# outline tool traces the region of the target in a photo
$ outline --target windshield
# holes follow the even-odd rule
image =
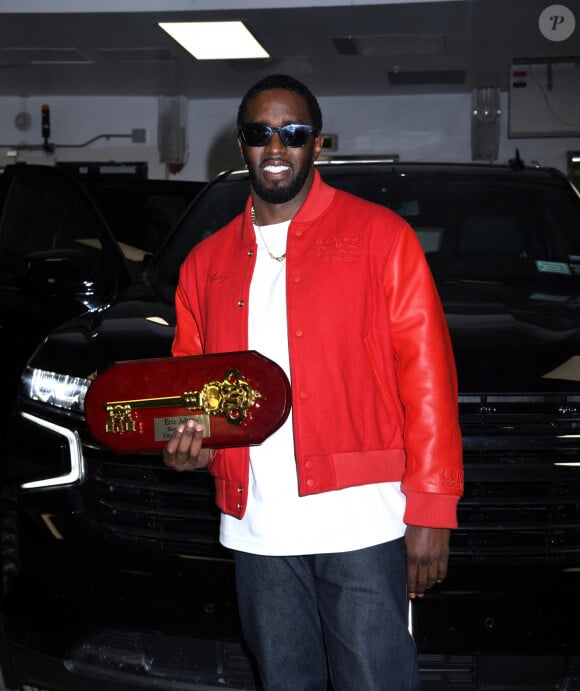
[[[405,218],[417,233],[436,279],[455,278],[498,280],[515,279],[519,277],[568,276],[580,273],[580,201],[560,178],[552,181],[545,175],[540,182],[513,176],[465,175],[410,174],[394,176],[357,176],[357,180],[340,180],[340,186],[392,209]]]
[[[567,279],[580,273],[580,201],[563,178],[551,176],[544,172],[528,175],[503,171],[496,175],[487,171],[477,174],[461,167],[458,171],[423,169],[402,172],[393,166],[361,168],[322,165],[318,170],[330,184],[390,208],[405,218],[417,233],[436,280],[478,280],[504,283],[522,281],[529,283]],[[177,282],[179,266],[192,246],[221,227],[242,210],[249,191],[246,175],[234,175],[210,186],[186,216],[185,222],[167,245],[158,277],[165,286],[163,297],[171,302]]]

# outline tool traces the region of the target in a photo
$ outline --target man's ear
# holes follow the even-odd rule
[[[241,157],[243,161],[244,165],[247,165],[244,149],[243,143],[239,134],[237,138],[238,149]]]
[[[313,154],[313,160],[316,161],[319,157],[322,150],[324,138],[324,134],[320,133],[315,139],[314,143]]]

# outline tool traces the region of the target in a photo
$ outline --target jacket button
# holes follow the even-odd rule
[[[295,335],[298,337],[302,337],[303,335],[303,331],[302,329],[298,329],[295,331]]]
[[[304,465],[305,465],[305,468],[310,469],[314,466],[313,465],[312,461],[306,461]]]
[[[240,510],[242,509],[242,504],[240,503],[238,504],[237,505],[237,509]]]
[[[245,303],[243,300],[239,300],[237,304],[238,304],[238,307],[244,307]]]
[[[237,490],[238,493],[242,493],[243,492],[243,488],[242,487],[238,487]]]
[[[309,479],[306,481],[306,485],[310,488],[314,486],[314,481],[313,479]]]
[[[249,250],[247,254],[250,257],[254,256],[253,255],[253,251],[251,250]]]

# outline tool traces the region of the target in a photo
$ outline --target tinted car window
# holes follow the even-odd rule
[[[32,175],[15,177],[10,186],[6,199],[0,239],[0,252],[3,257],[0,272],[0,280],[4,286],[13,285],[16,289],[26,277],[30,290],[36,282],[42,286],[42,290],[57,294],[62,283],[66,282],[68,290],[71,283],[82,284],[84,293],[89,295],[96,291],[108,292],[116,283],[113,267],[104,252],[101,240],[101,221],[93,209],[60,178],[37,177]]]
[[[88,190],[115,236],[119,242],[139,249],[148,254],[153,254],[164,241],[183,213],[189,203],[204,186],[202,182],[163,180],[145,180],[129,178],[121,178],[117,175],[104,176],[98,177],[78,177]]]

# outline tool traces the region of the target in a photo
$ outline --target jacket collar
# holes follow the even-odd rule
[[[292,220],[292,224],[299,223],[310,223],[320,216],[330,205],[334,197],[336,190],[322,180],[319,172],[315,168],[313,183],[309,192],[304,202]],[[242,222],[242,238],[245,240],[255,242],[255,238],[251,216],[252,199],[251,194],[247,200]]]

